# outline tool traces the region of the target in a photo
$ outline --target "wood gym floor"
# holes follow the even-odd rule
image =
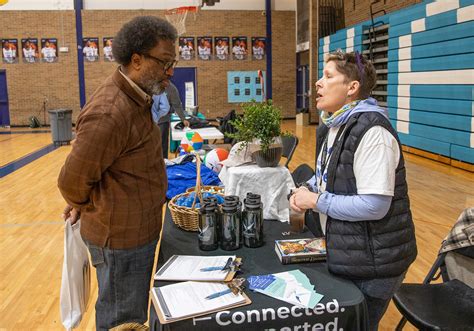
[[[50,132],[22,133],[18,131],[32,131],[27,128],[10,130],[0,129],[0,330],[62,330],[59,313],[59,298],[63,253],[63,223],[60,216],[64,206],[64,202],[57,188],[57,177],[60,169],[71,148],[66,146],[55,149],[31,162],[27,162],[48,150],[46,146],[51,144]],[[415,223],[419,251],[417,259],[409,270],[405,282],[421,282],[433,262],[442,241],[463,209],[474,205],[474,174],[466,171],[410,154],[405,153],[412,210]],[[283,128],[293,132],[301,139],[290,166],[291,171],[301,163],[314,164],[315,126],[296,127],[295,121],[284,121]],[[94,303],[98,292],[94,273],[92,279],[92,299],[79,330],[95,330]],[[394,330],[400,315],[392,303],[381,323],[380,330]],[[1,170],[10,169],[11,162],[24,158],[26,165],[7,175],[3,175]],[[404,330],[415,330],[408,325]]]

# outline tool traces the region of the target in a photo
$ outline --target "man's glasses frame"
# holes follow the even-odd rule
[[[166,72],[171,69],[173,68],[173,70],[176,66],[178,62],[177,60],[167,61],[165,61],[157,57],[147,54],[143,54],[144,57],[149,58],[162,65],[164,70],[164,72]]]

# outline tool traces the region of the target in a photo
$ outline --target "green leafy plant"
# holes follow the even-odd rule
[[[243,110],[243,115],[230,122],[236,129],[236,133],[226,133],[227,136],[238,140],[246,142],[246,145],[256,139],[260,141],[261,150],[265,152],[268,150],[275,137],[278,137],[282,134],[281,129],[281,122],[282,118],[280,108],[273,105],[272,100],[268,100],[264,102],[256,102],[255,100],[251,100],[251,102],[243,104],[241,106]]]

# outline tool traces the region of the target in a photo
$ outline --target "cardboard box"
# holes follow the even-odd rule
[[[309,124],[309,113],[300,113],[296,115],[296,125],[304,126],[308,126]]]

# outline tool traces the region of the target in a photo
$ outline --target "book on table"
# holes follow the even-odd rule
[[[326,243],[324,237],[319,237],[317,238],[291,239],[285,240],[275,240],[275,251],[282,264],[300,263],[321,261],[326,259]]]
[[[198,316],[200,316],[249,304],[251,303],[250,299],[242,292],[233,293],[227,284],[216,282],[199,282],[190,281],[186,282],[182,282],[160,287],[153,287],[150,292],[151,298],[161,324],[165,324]]]
[[[240,263],[241,259],[236,257],[235,255],[223,256],[201,256],[179,255],[173,255],[154,275],[154,280],[175,281],[231,281],[235,275],[236,269],[231,267],[234,265]]]

